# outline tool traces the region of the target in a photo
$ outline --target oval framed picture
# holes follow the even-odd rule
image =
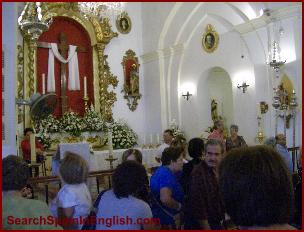
[[[213,28],[211,24],[208,24],[206,28],[205,32],[202,37],[202,46],[203,48],[206,52],[211,53],[215,51],[218,46],[219,38],[218,34]]]
[[[124,12],[122,13],[117,17],[116,22],[116,27],[119,32],[123,34],[125,34],[129,33],[132,27],[132,23],[130,18],[127,13],[128,12]]]

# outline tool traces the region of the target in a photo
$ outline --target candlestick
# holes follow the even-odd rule
[[[257,113],[258,117],[262,117],[261,116],[260,103],[257,103]]]
[[[88,97],[87,96],[87,78],[88,77],[84,76],[84,98]]]
[[[30,134],[30,140],[31,156],[31,162],[36,162],[36,151],[35,138],[35,134]]]
[[[85,111],[89,110],[88,109],[88,100],[89,100],[88,96],[86,96],[83,98],[84,102]]]
[[[45,75],[43,72],[42,77],[42,94],[45,94]]]

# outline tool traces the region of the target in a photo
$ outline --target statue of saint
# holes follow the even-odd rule
[[[211,117],[213,121],[213,122],[219,119],[217,109],[217,103],[215,99],[212,99],[211,104]]]
[[[138,73],[136,64],[133,64],[132,67],[132,69],[130,73],[130,94],[133,95],[138,95],[139,93],[139,75]]]
[[[289,104],[289,98],[287,90],[284,88],[283,83],[279,85],[278,88],[278,95],[280,98],[281,105],[282,107],[280,108],[284,109],[283,108],[288,106]],[[283,106],[284,105],[286,106]]]

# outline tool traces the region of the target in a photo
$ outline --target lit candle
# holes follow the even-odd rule
[[[160,144],[160,136],[158,132],[157,135],[157,144]]]
[[[31,156],[31,162],[36,162],[36,153],[35,138],[35,134],[30,134],[30,140]]]
[[[88,77],[84,76],[84,97],[87,97],[87,78]]]
[[[45,94],[45,75],[43,72],[42,77],[42,94]]]
[[[153,134],[150,134],[150,144],[153,144]]]
[[[295,89],[293,89],[292,93],[295,94]]]

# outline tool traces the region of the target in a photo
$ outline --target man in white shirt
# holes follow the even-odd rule
[[[291,155],[288,151],[288,150],[286,146],[286,138],[284,134],[278,134],[275,136],[276,142],[276,149],[281,156],[284,160],[290,173],[293,173],[293,164]]]
[[[172,142],[174,137],[173,136],[173,131],[169,129],[166,129],[163,134],[163,137],[164,143],[159,146],[157,152],[156,156],[155,158],[158,163],[162,162],[161,161],[162,152],[163,152],[165,148],[169,147]]]

